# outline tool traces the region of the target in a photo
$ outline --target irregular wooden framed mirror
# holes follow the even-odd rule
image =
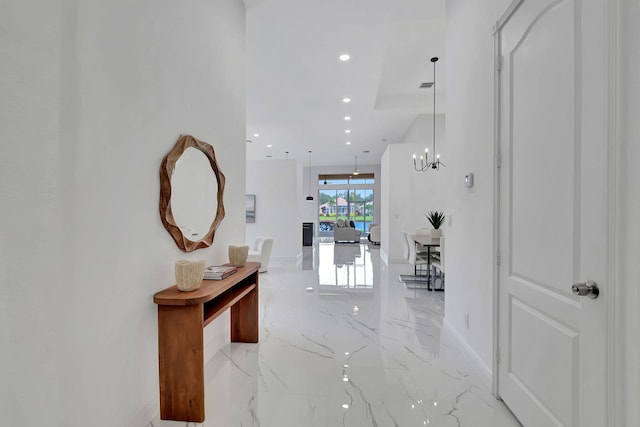
[[[225,215],[223,200],[225,177],[217,163],[214,150],[212,146],[189,135],[181,135],[171,151],[164,156],[160,169],[160,200],[159,211],[163,225],[181,250],[187,252],[211,246],[217,228]]]

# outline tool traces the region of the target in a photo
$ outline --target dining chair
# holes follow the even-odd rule
[[[409,246],[407,243],[406,237],[405,236],[406,232],[404,230],[400,230],[402,236],[401,240],[403,249],[403,259],[407,261],[409,260]]]
[[[444,290],[445,278],[445,236],[441,236],[439,244],[439,252],[433,256],[430,263],[432,268],[434,269],[434,283],[435,285],[436,270],[439,271],[438,277],[440,278],[440,288],[437,290]]]
[[[404,236],[407,243],[409,256],[408,257],[408,262],[414,266],[414,275],[418,277],[418,266],[427,265],[429,262],[426,253],[416,251],[416,244],[414,240],[408,232],[404,232]]]
[[[416,252],[416,243],[410,234],[403,231],[402,234],[404,245],[405,250],[406,248],[406,259],[408,263],[414,266],[414,275],[400,275],[400,279],[405,286],[409,289],[429,289],[429,277],[428,270],[426,275],[418,274],[418,266],[420,266],[420,273],[422,273],[422,266],[428,264],[426,253]]]

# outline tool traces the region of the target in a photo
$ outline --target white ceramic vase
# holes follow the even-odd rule
[[[442,230],[440,229],[432,229],[431,232],[431,237],[434,238],[438,238],[442,236]]]
[[[248,257],[249,246],[236,246],[230,245],[228,249],[229,261],[231,265],[238,267],[244,266]]]
[[[201,286],[204,275],[205,265],[205,260],[199,260],[194,261],[184,260],[178,260],[175,265],[175,272],[177,288],[181,291],[193,291],[197,289]]]

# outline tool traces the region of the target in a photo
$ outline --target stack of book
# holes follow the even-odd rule
[[[222,266],[210,266],[205,268],[204,276],[204,280],[221,280],[238,271],[235,266]]]

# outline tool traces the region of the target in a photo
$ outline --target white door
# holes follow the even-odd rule
[[[498,33],[502,63],[500,74],[500,150],[501,156],[499,201],[499,348],[498,393],[526,427],[548,426],[607,427],[607,329],[608,215],[606,194],[608,189],[607,130],[607,94],[605,22],[605,0],[524,0]],[[572,284],[594,280],[601,291],[597,299],[572,294]]]

